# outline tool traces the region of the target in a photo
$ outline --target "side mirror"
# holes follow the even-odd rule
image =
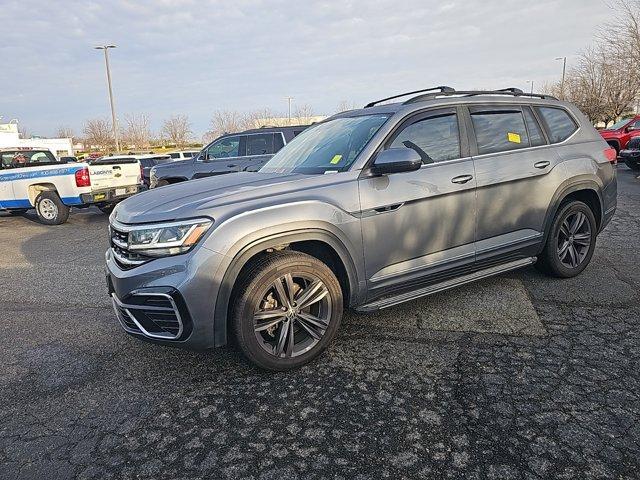
[[[637,127],[636,129],[635,124],[632,124],[627,127],[626,127],[625,131],[627,132],[631,132],[632,131],[637,130]]]
[[[420,169],[422,165],[422,158],[415,150],[407,148],[391,148],[393,149],[384,150],[378,153],[371,168],[371,173],[375,175],[385,175],[389,174],[414,171]]]

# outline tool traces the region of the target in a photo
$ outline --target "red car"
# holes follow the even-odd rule
[[[600,131],[600,133],[606,142],[615,149],[618,154],[627,147],[628,142],[632,138],[640,135],[640,115],[636,115],[635,117],[628,118],[620,120],[610,127]]]

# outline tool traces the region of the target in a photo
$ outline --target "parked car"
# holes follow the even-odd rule
[[[633,117],[622,119],[610,127],[599,131],[601,135],[609,145],[615,149],[617,153],[627,148],[627,145],[630,139],[640,135],[640,114]]]
[[[177,161],[155,167],[151,171],[150,188],[176,183],[188,180],[242,171],[256,171],[263,165],[278,151],[308,126],[290,126],[287,127],[261,128],[222,136],[210,143],[195,157],[182,161]]]
[[[81,208],[95,205],[105,212],[110,212],[113,206],[121,200],[140,191],[140,169],[138,165],[116,165],[111,163],[95,164],[65,162],[58,159],[48,150],[28,150],[6,149],[0,151],[0,210],[7,210],[14,214],[21,214],[34,207],[41,222],[50,225],[57,225],[66,222],[71,207]]]
[[[615,154],[576,106],[545,95],[526,94],[516,89],[497,91],[459,91],[439,86],[397,103],[372,102],[363,109],[340,113],[303,132],[257,171],[202,179],[144,192],[119,204],[110,219],[111,247],[106,254],[108,289],[123,329],[132,335],[162,344],[201,348],[224,345],[232,336],[248,359],[265,369],[282,370],[305,364],[321,353],[336,334],[345,307],[367,312],[386,308],[463,284],[533,264],[546,273],[558,277],[575,277],[587,267],[593,254],[597,235],[610,222],[616,208]]]
[[[121,155],[110,157],[102,157],[91,162],[95,164],[99,162],[112,163],[137,163],[140,165],[141,173],[141,181],[144,186],[149,187],[150,179],[150,171],[155,166],[171,162],[172,158],[167,154],[130,154],[126,155]]]
[[[198,150],[187,150],[189,151],[184,151],[172,152],[168,154],[172,160],[180,160],[189,159],[199,154],[201,152]]]
[[[631,169],[635,171],[640,171],[640,136],[630,139],[625,148],[619,152],[619,158]]]

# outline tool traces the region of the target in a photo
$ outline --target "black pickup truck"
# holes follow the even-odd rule
[[[257,171],[279,150],[305,129],[309,126],[295,126],[260,128],[221,136],[209,144],[197,155],[190,159],[158,165],[151,169],[150,178],[150,188],[166,185],[199,178],[243,171]]]

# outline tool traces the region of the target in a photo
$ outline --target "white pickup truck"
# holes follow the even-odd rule
[[[107,214],[116,203],[142,190],[140,165],[138,161],[106,163],[101,161],[95,164],[66,162],[58,160],[49,150],[8,150],[0,150],[0,211],[6,210],[12,213],[21,214],[34,207],[42,224],[57,225],[66,222],[71,207],[81,208],[95,205]]]

